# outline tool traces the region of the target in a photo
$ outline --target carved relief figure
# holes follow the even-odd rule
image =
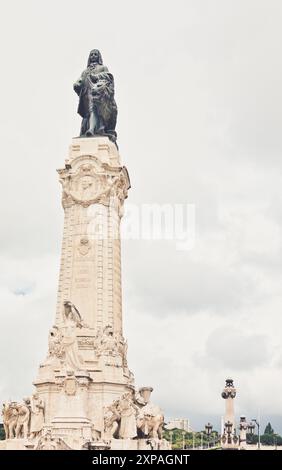
[[[147,437],[155,439],[162,439],[163,428],[164,422],[164,416],[162,410],[156,405],[150,402],[150,396],[153,389],[152,387],[143,387],[139,389],[139,392],[136,396],[136,402],[139,407],[139,411],[138,415],[137,420],[138,433],[140,437]]]
[[[107,325],[104,329],[102,334],[98,336],[97,347],[97,355],[99,356],[103,354],[109,354],[114,356],[119,354],[118,347],[118,342],[116,337],[114,334],[113,328],[111,325]]]
[[[108,354],[114,356],[122,356],[123,367],[127,367],[127,351],[128,347],[127,343],[124,339],[120,333],[114,333],[112,325],[106,325],[103,330],[103,331],[98,333],[96,337],[95,343],[95,347],[97,351],[97,355],[99,356],[103,354],[107,355]]]
[[[116,333],[115,338],[116,336],[117,345],[117,349],[118,353],[122,358],[122,362],[123,368],[128,368],[127,358],[128,346],[127,340],[125,340],[121,333]]]
[[[83,362],[79,354],[78,345],[77,335],[76,330],[78,328],[82,328],[83,324],[80,314],[74,305],[71,302],[67,301],[64,304],[63,319],[63,323],[60,328],[60,330],[62,337],[62,344],[64,349],[65,357],[65,366],[73,370],[81,370],[83,366]]]
[[[122,367],[127,370],[127,373],[129,373],[128,369],[127,360],[127,343],[123,337],[120,333],[114,333],[112,325],[107,325],[104,329],[97,334],[94,345],[95,350],[98,357],[104,357],[108,365],[113,365],[117,367]]]
[[[135,392],[134,387],[128,392],[124,393],[119,399],[114,401],[112,404],[105,408],[104,413],[104,422],[105,438],[108,439],[114,438],[125,439],[134,439],[137,435],[137,423],[136,419],[139,409],[135,402],[134,396]]]
[[[134,390],[132,389],[131,391],[124,394],[119,401],[119,403],[117,408],[120,415],[120,419],[119,438],[124,439],[131,439],[137,436],[137,424],[136,417],[138,412],[138,408],[134,402]]]
[[[31,439],[36,438],[41,432],[43,428],[44,424],[44,413],[45,405],[43,399],[42,400],[36,392],[31,398],[31,416],[30,431],[30,435]]]
[[[105,428],[105,438],[109,439],[113,438],[128,439],[132,439],[136,437],[153,439],[159,442],[162,438],[162,434],[164,422],[164,418],[162,410],[157,406],[150,402],[150,395],[153,389],[149,387],[140,388],[137,395],[133,386],[129,391],[122,395],[120,399],[116,400],[109,406],[105,410],[104,418]]]
[[[29,434],[30,416],[30,400],[29,398],[25,398],[22,404],[18,404],[17,408],[18,412],[18,416],[17,421],[15,432],[16,438],[22,438],[27,439]]]
[[[116,134],[115,130],[117,115],[117,107],[114,98],[114,80],[113,76],[103,64],[101,53],[96,48],[90,52],[86,69],[74,85],[74,90],[79,96],[79,101],[78,112],[83,119],[81,127],[80,136],[92,137],[95,135],[107,135],[114,143],[116,140]]]
[[[141,431],[141,436],[148,437],[156,439],[162,439],[163,428],[164,422],[164,417],[162,412],[159,407],[148,404],[140,411],[137,420],[137,426],[139,431]]]
[[[11,439],[16,437],[16,429],[18,417],[18,413],[17,404],[16,402],[10,402],[8,403],[4,403],[3,406],[2,410],[3,422],[6,439]]]
[[[123,208],[124,200],[127,198],[128,192],[127,182],[125,177],[122,173],[120,175],[114,178],[112,184],[111,193],[111,197],[112,205],[116,211],[119,215],[121,218],[123,215]]]
[[[117,438],[118,436],[118,431],[120,419],[121,418],[120,414],[118,410],[119,400],[115,400],[112,404],[105,408],[104,413],[104,425],[105,437],[106,439]]]

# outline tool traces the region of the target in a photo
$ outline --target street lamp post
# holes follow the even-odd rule
[[[253,423],[249,423],[248,426],[248,430],[251,435],[255,434],[254,433],[254,431],[255,425]]]
[[[227,434],[227,440],[228,444],[231,444],[232,443],[231,436],[233,425],[230,421],[228,421],[225,423],[225,427]]]
[[[193,451],[195,448],[195,434],[196,433],[192,432],[192,437],[193,443],[192,441]]]
[[[258,450],[260,450],[260,423],[256,420],[258,419],[252,419],[252,423],[253,422],[257,425],[258,433]]]
[[[205,433],[207,434],[208,448],[209,450],[210,436],[212,431],[213,425],[212,427],[211,423],[208,422],[205,426]]]
[[[203,450],[203,432],[201,432],[201,450]]]

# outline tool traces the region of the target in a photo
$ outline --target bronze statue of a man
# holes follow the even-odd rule
[[[117,108],[114,96],[114,80],[113,76],[103,64],[101,53],[96,48],[90,52],[86,69],[82,74],[78,81],[74,85],[74,90],[79,96],[79,101],[78,112],[82,118],[80,137],[92,137],[96,135],[103,135],[107,136],[114,142],[116,142],[116,131],[115,131],[117,116]]]

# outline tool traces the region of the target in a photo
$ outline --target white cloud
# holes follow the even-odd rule
[[[203,356],[196,357],[196,364],[203,368],[209,368],[222,367],[228,369],[236,374],[238,371],[251,370],[269,364],[271,356],[267,342],[267,337],[264,335],[258,335],[245,334],[243,324],[241,329],[236,329],[230,326],[226,327],[221,327],[213,331],[206,341],[205,352]]]

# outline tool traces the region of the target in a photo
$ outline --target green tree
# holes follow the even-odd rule
[[[274,433],[274,431],[270,423],[271,422],[269,422],[266,427],[264,433],[264,434],[273,435]]]
[[[258,435],[255,434],[247,433],[247,437],[246,435],[247,440],[247,444],[249,444],[253,445],[258,443]]]
[[[274,438],[273,434],[263,434],[260,438],[261,444],[268,445],[274,445]]]
[[[172,449],[182,449],[184,443],[185,449],[192,449],[194,443],[195,448],[200,448],[203,443],[203,448],[212,447],[214,442],[217,446],[218,444],[219,436],[217,431],[213,431],[213,432],[209,439],[204,431],[200,432],[193,432],[195,433],[180,430],[180,429],[175,428],[171,430],[164,429],[164,438],[172,442]],[[184,437],[184,442],[182,441]]]
[[[281,446],[282,444],[282,437],[279,435],[274,435],[274,443],[275,443],[279,446]]]

